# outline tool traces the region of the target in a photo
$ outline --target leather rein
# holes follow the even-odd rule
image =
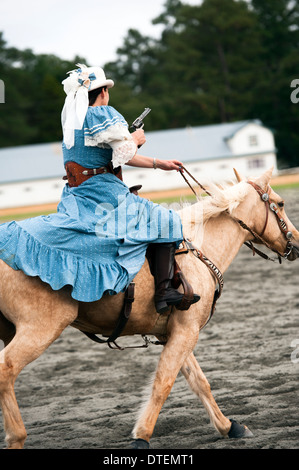
[[[255,240],[243,243],[253,251],[253,255],[257,254],[266,260],[275,261],[275,259],[271,258],[253,246],[253,242],[258,241],[267,247],[268,249],[277,254],[279,262],[280,264],[282,258],[286,259],[290,254],[293,248],[291,241],[292,236],[292,232],[288,230],[288,227],[284,219],[279,216],[277,205],[269,199],[270,186],[268,186],[267,191],[265,191],[252,181],[247,181],[257,192],[260,195],[261,199],[265,204],[266,215],[265,222],[262,232],[258,234],[241,220],[230,215],[242,228],[248,231],[253,235],[254,239]],[[274,213],[279,227],[284,236],[287,241],[285,250],[283,254],[272,248],[262,237],[266,229],[268,223],[270,210]],[[182,166],[180,172],[183,177],[197,198],[197,194],[184,175],[183,170],[195,181],[204,192],[210,196],[212,196],[193,176],[186,168]]]

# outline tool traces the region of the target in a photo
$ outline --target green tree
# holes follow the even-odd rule
[[[28,107],[28,99],[25,93],[22,93],[22,85],[27,82],[28,76],[25,71],[18,67],[19,52],[14,48],[7,48],[6,43],[1,32],[0,34],[0,78],[4,81],[5,87],[5,103],[0,105],[0,146],[9,146],[29,143],[33,137],[34,133],[31,129],[27,122],[26,115]]]
[[[61,82],[65,78],[67,70],[72,70],[77,62],[86,62],[83,58],[75,57],[73,61],[65,61],[53,55],[40,54],[36,55],[29,49],[23,50],[7,47],[2,33],[0,33],[0,78],[5,82],[5,103],[0,106],[0,147],[56,141],[62,139],[62,135],[60,114],[64,103],[65,96]]]
[[[118,60],[109,67],[119,81],[127,85],[126,102],[131,94],[133,112],[138,101],[153,108],[147,128],[160,129],[259,118],[275,131],[279,159],[282,165],[298,165],[298,108],[290,101],[290,81],[298,76],[298,3],[290,0],[254,0],[250,2],[241,0],[204,0],[200,5],[190,6],[178,0],[167,0],[160,16],[153,20],[153,24],[162,24],[164,28],[160,41],[155,41],[143,36],[136,30],[130,30],[122,48],[118,50]]]
[[[188,111],[189,120],[188,124],[203,124],[213,122],[222,122],[241,119],[248,113],[250,101],[250,91],[256,79],[259,68],[259,34],[255,32],[256,16],[249,10],[246,2],[230,0],[206,0],[199,6],[184,5],[175,0],[169,0],[168,5],[171,16],[159,18],[155,22],[167,19],[168,23],[162,42],[167,46],[164,57],[168,54],[171,58],[166,62],[167,74],[171,76],[171,70],[174,69],[179,95],[185,98],[180,102]]]
[[[119,78],[131,87],[134,93],[138,95],[140,100],[146,100],[147,105],[155,107],[157,128],[164,128],[221,122],[249,117],[252,91],[260,69],[260,36],[256,25],[257,19],[255,14],[250,11],[246,2],[230,0],[205,0],[201,5],[195,6],[186,5],[178,0],[168,0],[165,5],[165,11],[154,20],[154,24],[163,24],[165,28],[160,41],[155,42],[143,37],[136,30],[131,30],[122,48],[118,50],[119,58],[115,64],[118,68]]]
[[[117,82],[110,94],[110,104],[118,109],[130,123],[148,106],[153,110],[146,120],[146,130],[200,125],[257,118],[274,130],[280,164],[298,166],[299,140],[298,130],[299,126],[298,104],[292,103],[290,97],[292,90],[290,86],[293,79],[298,78],[299,26],[299,6],[296,0],[206,0],[192,6],[178,0],[165,0],[164,11],[152,22],[164,28],[159,40],[143,35],[136,29],[130,29],[117,53],[117,60],[104,65],[105,73]],[[77,62],[85,63],[84,59],[77,57],[72,61],[65,61],[53,55],[35,55],[30,49],[22,51],[7,46],[0,32],[0,77],[5,83],[6,104],[0,106],[0,146],[52,141],[62,139],[60,116],[65,97],[61,84],[67,70],[72,70]]]
[[[299,78],[298,60],[299,50],[299,2],[287,0],[251,0],[251,5],[258,19],[258,27],[261,38],[262,47],[262,75],[257,84],[255,97],[252,107],[253,112],[268,126],[275,130],[276,143],[279,151],[278,155],[281,166],[299,166],[299,137],[298,133],[299,121],[298,105],[292,103],[290,99],[291,90],[290,85],[294,78]]]

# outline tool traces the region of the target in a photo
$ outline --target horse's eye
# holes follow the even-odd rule
[[[280,201],[279,203],[278,201],[278,206],[281,208],[285,207],[284,206],[284,201]]]

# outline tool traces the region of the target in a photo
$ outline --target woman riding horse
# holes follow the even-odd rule
[[[130,134],[126,120],[109,104],[109,90],[115,83],[107,78],[102,68],[77,64],[79,68],[70,72],[68,77],[62,82],[67,96],[62,112],[63,142],[63,155],[68,181],[63,190],[57,213],[0,225],[0,258],[15,270],[21,270],[29,276],[37,276],[57,291],[68,284],[72,289],[72,297],[78,301],[91,302],[98,300],[106,293],[115,294],[125,291],[143,265],[147,248],[151,245],[151,267],[155,280],[155,305],[158,313],[163,313],[172,305],[178,305],[184,296],[171,286],[175,248],[183,238],[180,216],[174,212],[131,193],[125,183],[117,177],[115,169],[125,164],[138,167],[167,170],[179,170],[182,163],[176,160],[165,160],[155,159],[137,154],[137,148],[146,142],[142,128]],[[193,303],[199,301],[199,296],[194,294]]]

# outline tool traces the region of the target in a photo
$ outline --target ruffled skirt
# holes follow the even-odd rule
[[[97,175],[76,188],[65,187],[57,213],[0,225],[0,258],[15,270],[21,270],[29,276],[37,276],[51,286],[53,290],[58,290],[67,285],[72,287],[72,297],[78,301],[91,302],[98,300],[105,294],[116,294],[124,291],[143,265],[148,243],[179,242],[183,239],[180,217],[177,213],[132,194],[128,190],[127,186],[112,175]]]

